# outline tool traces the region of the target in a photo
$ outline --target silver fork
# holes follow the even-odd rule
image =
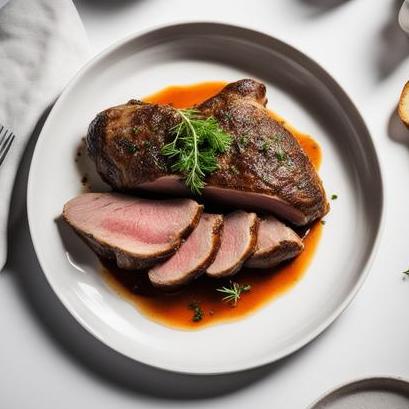
[[[13,142],[15,138],[15,134],[3,126],[1,124],[0,133],[0,166],[1,166]]]

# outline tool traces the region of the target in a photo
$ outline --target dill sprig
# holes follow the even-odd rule
[[[192,109],[181,109],[177,111],[180,114],[181,120],[171,131],[174,136],[174,140],[166,145],[162,148],[162,154],[173,159],[172,170],[180,172],[185,176],[185,182],[192,192],[200,194],[205,185],[204,178],[210,173],[218,169],[217,155],[227,151],[231,144],[232,140],[231,136],[223,131],[217,121],[214,117],[203,118],[198,110]]]
[[[240,299],[242,293],[250,291],[251,287],[249,284],[241,285],[239,283],[230,281],[230,286],[228,287],[225,286],[221,288],[216,289],[216,291],[226,294],[222,299],[224,301],[232,305],[232,306],[236,306],[237,304]]]

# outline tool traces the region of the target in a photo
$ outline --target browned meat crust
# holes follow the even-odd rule
[[[244,196],[250,193],[273,199],[277,205],[269,209],[283,213],[279,214],[297,224],[306,224],[326,214],[329,207],[321,181],[310,161],[293,135],[272,118],[265,106],[266,102],[266,89],[264,85],[251,79],[245,79],[227,85],[220,93],[197,107],[205,116],[215,116],[222,128],[234,137],[234,142],[230,151],[219,157],[219,170],[212,173],[206,180],[207,186],[205,190],[221,190],[223,195],[229,195],[229,192],[242,192]],[[181,120],[175,109],[167,105],[154,105],[132,100],[126,104],[111,108],[99,114],[91,123],[87,138],[88,149],[102,178],[116,190],[124,191],[137,189],[142,184],[154,182],[162,177],[172,175],[171,162],[160,153],[163,145],[171,140],[170,129]]]
[[[257,192],[277,197],[305,214],[308,222],[323,216],[329,209],[322,183],[310,161],[293,135],[274,119],[265,107],[266,101],[266,90],[264,84],[248,79],[227,85],[219,94],[205,102],[199,108],[204,114],[215,116],[224,129],[235,137],[233,148],[219,159],[220,169],[210,175],[207,181],[209,185],[247,192]]]
[[[97,170],[106,183],[116,190],[123,191],[132,190],[142,183],[154,180],[169,173],[167,160],[161,153],[161,149],[166,142],[171,128],[179,122],[179,115],[175,109],[166,105],[153,105],[130,99],[128,103],[108,109],[98,114],[90,124],[87,136],[87,144],[89,155],[95,162]]]
[[[272,251],[263,253],[251,258],[246,262],[245,267],[261,269],[266,268],[270,268],[276,266],[284,261],[289,260],[299,255],[303,251],[303,247],[300,243],[293,241],[281,241]]]

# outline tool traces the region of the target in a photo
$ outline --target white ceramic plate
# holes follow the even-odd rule
[[[382,208],[382,183],[376,154],[365,124],[353,104],[335,81],[321,68],[306,56],[282,42],[263,34],[237,27],[208,23],[193,23],[169,26],[126,39],[99,55],[75,77],[56,103],[39,138],[31,166],[28,189],[28,211],[31,233],[39,261],[53,289],[71,314],[92,334],[117,351],[135,360],[158,367],[181,372],[208,374],[243,370],[271,362],[287,355],[309,342],[332,323],[348,304],[362,283],[372,257],[381,222]],[[151,321],[107,287],[98,273],[98,260],[76,236],[60,232],[57,221],[65,202],[79,193],[81,188],[79,172],[74,159],[80,139],[85,134],[90,121],[101,109],[135,98],[142,97],[171,84],[185,84],[213,80],[233,81],[244,77],[252,77],[264,82],[268,89],[269,106],[301,130],[314,136],[321,145],[324,153],[321,174],[328,194],[338,193],[338,200],[333,203],[319,248],[304,278],[289,292],[247,318],[233,323],[223,324],[191,332],[171,329]]]

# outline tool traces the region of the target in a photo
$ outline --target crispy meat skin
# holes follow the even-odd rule
[[[252,202],[264,202],[260,208],[275,212],[296,224],[304,225],[326,214],[329,207],[321,181],[308,158],[293,135],[272,118],[266,107],[266,89],[264,85],[251,79],[244,79],[227,85],[219,94],[197,106],[204,116],[214,116],[219,122],[222,128],[233,136],[233,143],[230,151],[218,157],[219,169],[207,177],[204,194],[217,199],[230,198],[230,202],[240,202],[243,198],[253,196],[245,203],[238,203],[243,207]],[[154,186],[156,180],[173,174],[170,168],[171,162],[160,154],[162,146],[173,138],[169,130],[181,120],[176,110],[167,105],[154,105],[132,100],[124,105],[111,108],[99,114],[90,125],[87,140],[89,152],[96,164],[98,171],[105,181],[118,191],[136,190],[142,184]],[[174,181],[160,186],[161,190],[175,191],[176,177]],[[129,149],[123,139],[135,144],[136,149]],[[180,190],[180,182],[176,190]]]
[[[169,130],[179,122],[179,115],[175,109],[167,105],[157,105],[147,104],[137,100],[130,100],[129,103],[110,108],[98,114],[90,124],[87,136],[87,146],[90,157],[94,160],[97,169],[103,180],[116,190],[121,191],[134,190],[139,184],[159,178],[168,174],[168,160],[160,153],[169,136]]]

